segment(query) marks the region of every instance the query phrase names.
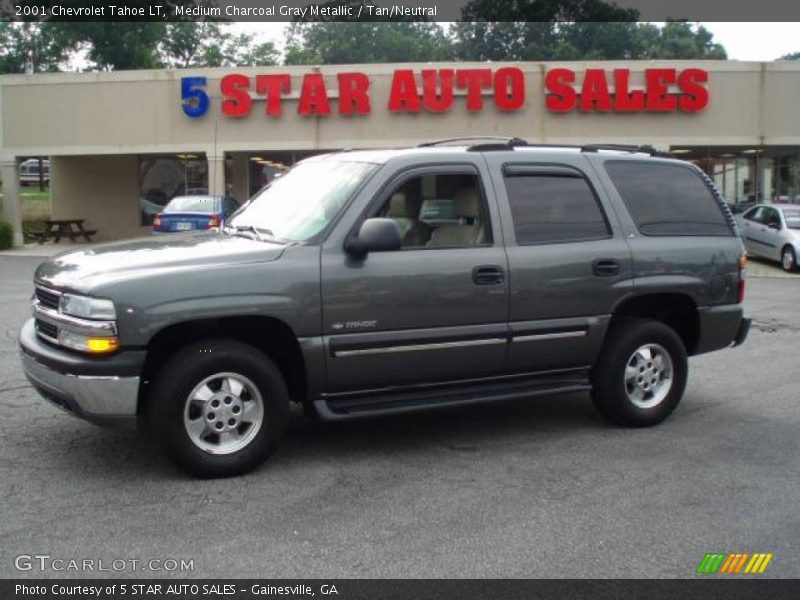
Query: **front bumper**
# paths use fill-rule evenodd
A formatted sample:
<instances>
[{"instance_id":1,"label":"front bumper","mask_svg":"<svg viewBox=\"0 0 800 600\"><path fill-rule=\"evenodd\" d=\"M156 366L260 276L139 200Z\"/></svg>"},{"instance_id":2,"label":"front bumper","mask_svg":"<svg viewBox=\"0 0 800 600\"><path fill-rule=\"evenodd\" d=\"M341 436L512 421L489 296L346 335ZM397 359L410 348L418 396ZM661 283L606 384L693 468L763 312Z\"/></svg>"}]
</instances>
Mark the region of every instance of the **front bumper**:
<instances>
[{"instance_id":1,"label":"front bumper","mask_svg":"<svg viewBox=\"0 0 800 600\"><path fill-rule=\"evenodd\" d=\"M99 363L90 358L84 358L48 345L37 338L32 319L23 328L20 334L20 353L23 370L27 378L42 397L62 410L89 421L101 424L116 424L124 426L135 426L137 418L138 399L140 383L140 376L131 372L136 370L134 365L144 357L135 356ZM118 362L119 369L114 368Z\"/></svg>"}]
</instances>

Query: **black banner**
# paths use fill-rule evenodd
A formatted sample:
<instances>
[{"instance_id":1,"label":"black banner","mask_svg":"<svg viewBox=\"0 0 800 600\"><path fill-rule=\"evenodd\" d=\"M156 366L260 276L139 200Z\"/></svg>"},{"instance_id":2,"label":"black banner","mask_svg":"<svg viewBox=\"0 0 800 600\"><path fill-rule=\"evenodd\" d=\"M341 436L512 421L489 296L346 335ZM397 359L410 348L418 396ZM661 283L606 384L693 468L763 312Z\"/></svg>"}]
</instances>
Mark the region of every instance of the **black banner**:
<instances>
[{"instance_id":1,"label":"black banner","mask_svg":"<svg viewBox=\"0 0 800 600\"><path fill-rule=\"evenodd\" d=\"M297 600L313 598L317 600L328 598L340 600L469 600L484 598L494 600L568 600L576 598L627 600L657 600L677 598L710 599L794 600L800 596L800 583L796 580L745 579L740 577L685 580L90 580L0 580L0 599L7 600L35 599L40 600L118 600L130 598L184 600L256 600L265 599Z\"/></svg>"},{"instance_id":2,"label":"black banner","mask_svg":"<svg viewBox=\"0 0 800 600\"><path fill-rule=\"evenodd\" d=\"M691 0L596 0L588 1L566 0L265 0L89 0L15 0L0 3L0 19L9 20L103 21L182 20L251 21L431 21L446 22L461 21L526 22L585 21L643 21L660 22L668 20L709 21L800 21L800 3L783 0L727 0L723 3Z\"/></svg>"}]
</instances>

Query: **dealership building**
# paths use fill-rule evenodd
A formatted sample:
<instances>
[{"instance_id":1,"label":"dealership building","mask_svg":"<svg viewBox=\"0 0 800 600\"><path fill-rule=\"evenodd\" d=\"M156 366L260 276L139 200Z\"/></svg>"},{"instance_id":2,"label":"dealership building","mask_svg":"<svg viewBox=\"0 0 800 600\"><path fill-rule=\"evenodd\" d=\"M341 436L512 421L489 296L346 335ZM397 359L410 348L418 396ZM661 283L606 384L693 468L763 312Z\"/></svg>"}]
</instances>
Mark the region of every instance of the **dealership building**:
<instances>
[{"instance_id":1,"label":"dealership building","mask_svg":"<svg viewBox=\"0 0 800 600\"><path fill-rule=\"evenodd\" d=\"M88 227L97 231L96 240L122 239L148 233L153 216L175 195L203 193L228 194L242 201L300 159L317 153L344 149L409 146L436 139L491 135L521 137L530 143L577 145L593 143L648 144L699 164L714 179L729 203L800 201L800 62L670 61L605 61L566 63L432 63L38 74L0 77L0 176L3 186L2 219L14 224L17 244L22 243L20 164L34 156L50 159L50 213L54 219L86 219Z\"/></svg>"}]
</instances>

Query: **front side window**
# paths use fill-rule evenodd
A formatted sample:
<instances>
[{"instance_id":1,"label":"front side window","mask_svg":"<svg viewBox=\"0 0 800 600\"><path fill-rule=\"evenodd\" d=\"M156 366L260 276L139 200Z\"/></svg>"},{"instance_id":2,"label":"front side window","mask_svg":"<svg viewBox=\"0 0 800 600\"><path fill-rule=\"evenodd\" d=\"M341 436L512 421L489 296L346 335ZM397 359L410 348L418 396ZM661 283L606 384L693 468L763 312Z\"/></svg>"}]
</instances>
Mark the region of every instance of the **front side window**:
<instances>
[{"instance_id":1,"label":"front side window","mask_svg":"<svg viewBox=\"0 0 800 600\"><path fill-rule=\"evenodd\" d=\"M491 230L481 185L477 175L466 173L429 173L406 179L392 187L376 216L394 219L399 227L404 248L428 248L481 246L491 243Z\"/></svg>"},{"instance_id":2,"label":"front side window","mask_svg":"<svg viewBox=\"0 0 800 600\"><path fill-rule=\"evenodd\" d=\"M549 173L545 170L539 173L506 170L505 183L512 215L517 243L521 245L556 243L604 238L610 234L607 223L591 188L586 180L576 172L565 171Z\"/></svg>"},{"instance_id":3,"label":"front side window","mask_svg":"<svg viewBox=\"0 0 800 600\"><path fill-rule=\"evenodd\" d=\"M356 190L377 167L374 163L326 160L300 163L281 177L277 178L237 211L229 221L229 226L238 230L251 230L267 238L288 242L307 241L323 231L336 217Z\"/></svg>"},{"instance_id":4,"label":"front side window","mask_svg":"<svg viewBox=\"0 0 800 600\"><path fill-rule=\"evenodd\" d=\"M767 226L776 229L780 229L781 225L780 217L777 210L771 208L767 208L765 214L765 219L764 221Z\"/></svg>"},{"instance_id":5,"label":"front side window","mask_svg":"<svg viewBox=\"0 0 800 600\"><path fill-rule=\"evenodd\" d=\"M606 170L628 209L639 231L645 235L660 236L707 235L716 236L732 236L733 232L721 208L697 172L688 167L674 164L626 160L612 160L605 163Z\"/></svg>"}]
</instances>

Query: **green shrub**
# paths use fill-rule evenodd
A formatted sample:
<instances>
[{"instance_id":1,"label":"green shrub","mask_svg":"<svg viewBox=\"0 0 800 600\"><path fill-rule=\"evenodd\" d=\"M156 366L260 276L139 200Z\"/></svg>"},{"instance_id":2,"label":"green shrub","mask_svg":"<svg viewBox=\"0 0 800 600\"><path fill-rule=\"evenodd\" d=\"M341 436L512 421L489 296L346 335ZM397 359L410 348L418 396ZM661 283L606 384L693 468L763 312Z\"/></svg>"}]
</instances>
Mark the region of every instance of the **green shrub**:
<instances>
[{"instance_id":1,"label":"green shrub","mask_svg":"<svg viewBox=\"0 0 800 600\"><path fill-rule=\"evenodd\" d=\"M4 221L0 221L0 250L4 250L12 247L13 243L13 228L11 224Z\"/></svg>"}]
</instances>

